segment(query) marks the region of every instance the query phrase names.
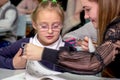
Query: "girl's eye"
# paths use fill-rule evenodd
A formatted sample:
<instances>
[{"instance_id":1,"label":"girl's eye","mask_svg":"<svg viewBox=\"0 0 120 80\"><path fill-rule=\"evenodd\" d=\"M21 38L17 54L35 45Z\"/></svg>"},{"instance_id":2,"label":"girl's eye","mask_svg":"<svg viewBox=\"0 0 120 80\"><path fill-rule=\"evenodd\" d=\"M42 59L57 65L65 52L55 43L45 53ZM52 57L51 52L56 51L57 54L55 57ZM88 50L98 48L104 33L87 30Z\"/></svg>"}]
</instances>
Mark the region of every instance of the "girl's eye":
<instances>
[{"instance_id":1,"label":"girl's eye","mask_svg":"<svg viewBox=\"0 0 120 80\"><path fill-rule=\"evenodd\" d=\"M54 25L53 27L54 29L59 28L59 25Z\"/></svg>"},{"instance_id":2,"label":"girl's eye","mask_svg":"<svg viewBox=\"0 0 120 80\"><path fill-rule=\"evenodd\" d=\"M48 27L44 25L41 26L42 29L46 29Z\"/></svg>"},{"instance_id":3,"label":"girl's eye","mask_svg":"<svg viewBox=\"0 0 120 80\"><path fill-rule=\"evenodd\" d=\"M47 29L48 27L48 25L44 24L39 24L39 27L42 29Z\"/></svg>"},{"instance_id":4,"label":"girl's eye","mask_svg":"<svg viewBox=\"0 0 120 80\"><path fill-rule=\"evenodd\" d=\"M56 29L60 27L60 24L53 24L53 28Z\"/></svg>"}]
</instances>

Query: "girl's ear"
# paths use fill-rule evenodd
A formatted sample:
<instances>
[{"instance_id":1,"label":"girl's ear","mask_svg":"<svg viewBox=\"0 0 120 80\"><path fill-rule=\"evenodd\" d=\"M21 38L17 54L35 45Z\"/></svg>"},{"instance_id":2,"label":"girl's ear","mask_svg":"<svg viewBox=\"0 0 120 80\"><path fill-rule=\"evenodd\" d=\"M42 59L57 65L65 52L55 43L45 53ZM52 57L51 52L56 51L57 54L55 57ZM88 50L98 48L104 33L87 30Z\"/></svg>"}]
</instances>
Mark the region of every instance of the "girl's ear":
<instances>
[{"instance_id":1,"label":"girl's ear","mask_svg":"<svg viewBox=\"0 0 120 80\"><path fill-rule=\"evenodd\" d=\"M33 21L32 20L32 25L35 30L37 29L36 26L35 22Z\"/></svg>"}]
</instances>

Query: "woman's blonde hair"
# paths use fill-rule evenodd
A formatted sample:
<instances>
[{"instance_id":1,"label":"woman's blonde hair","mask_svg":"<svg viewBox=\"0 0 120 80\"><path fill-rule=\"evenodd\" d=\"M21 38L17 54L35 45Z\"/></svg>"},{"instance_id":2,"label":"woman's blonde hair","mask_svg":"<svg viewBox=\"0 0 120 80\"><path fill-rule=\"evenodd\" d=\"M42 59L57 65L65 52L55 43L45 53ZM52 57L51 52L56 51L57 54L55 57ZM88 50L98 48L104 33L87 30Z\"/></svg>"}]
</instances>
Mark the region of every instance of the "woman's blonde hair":
<instances>
[{"instance_id":1,"label":"woman's blonde hair","mask_svg":"<svg viewBox=\"0 0 120 80\"><path fill-rule=\"evenodd\" d=\"M98 42L99 44L102 43L104 35L106 29L108 24L109 24L115 19L120 16L120 0L98 0L99 9L99 13L98 20L99 18L98 22L99 20L98 25L98 31L99 29L98 33L99 31L98 38Z\"/></svg>"},{"instance_id":2,"label":"woman's blonde hair","mask_svg":"<svg viewBox=\"0 0 120 80\"><path fill-rule=\"evenodd\" d=\"M101 44L103 41L104 34L108 24L110 23L115 19L120 16L120 0L88 0L90 1L94 1L98 4L99 8L98 12L99 10L98 15L98 44Z\"/></svg>"},{"instance_id":3,"label":"woman's blonde hair","mask_svg":"<svg viewBox=\"0 0 120 80\"><path fill-rule=\"evenodd\" d=\"M44 0L42 1L41 1L39 5L37 7L33 12L31 16L32 20L32 21L36 22L37 16L40 11L46 9L50 10L54 10L60 15L62 23L64 22L64 12L62 8L59 3L56 2L58 1L54 2L52 1L54 0Z\"/></svg>"}]
</instances>

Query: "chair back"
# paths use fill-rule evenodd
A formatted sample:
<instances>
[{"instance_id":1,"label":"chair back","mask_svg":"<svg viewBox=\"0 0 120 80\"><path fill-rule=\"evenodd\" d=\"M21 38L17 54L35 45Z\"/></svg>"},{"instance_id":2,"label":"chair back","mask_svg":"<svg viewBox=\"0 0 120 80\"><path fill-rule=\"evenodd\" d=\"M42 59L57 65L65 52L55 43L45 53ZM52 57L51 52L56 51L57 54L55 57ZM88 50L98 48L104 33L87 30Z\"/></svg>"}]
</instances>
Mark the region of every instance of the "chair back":
<instances>
[{"instance_id":1,"label":"chair back","mask_svg":"<svg viewBox=\"0 0 120 80\"><path fill-rule=\"evenodd\" d=\"M18 20L17 33L16 33L18 37L22 37L22 38L26 37L26 16L24 15L19 15Z\"/></svg>"}]
</instances>

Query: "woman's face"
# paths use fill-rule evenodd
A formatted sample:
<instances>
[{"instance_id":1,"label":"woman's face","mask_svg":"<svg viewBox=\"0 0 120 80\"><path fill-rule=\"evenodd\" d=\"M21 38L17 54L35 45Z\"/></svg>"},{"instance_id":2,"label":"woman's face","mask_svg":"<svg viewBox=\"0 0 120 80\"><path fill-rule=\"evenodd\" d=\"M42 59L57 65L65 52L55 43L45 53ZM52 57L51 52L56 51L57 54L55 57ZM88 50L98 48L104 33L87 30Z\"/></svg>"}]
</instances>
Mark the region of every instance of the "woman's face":
<instances>
[{"instance_id":1,"label":"woman's face","mask_svg":"<svg viewBox=\"0 0 120 80\"><path fill-rule=\"evenodd\" d=\"M37 36L39 41L44 45L46 46L51 44L58 40L59 36L60 36L60 32L62 28L62 23L61 19L59 15L55 10L50 10L52 11L48 10L44 9L45 10L42 10L39 12L37 18L35 26L34 24L33 26L37 32L38 36Z\"/></svg>"},{"instance_id":2,"label":"woman's face","mask_svg":"<svg viewBox=\"0 0 120 80\"><path fill-rule=\"evenodd\" d=\"M82 5L85 12L85 17L84 15L85 19L89 19L93 24L95 28L97 28L98 22L98 3L93 1L92 2L88 0L81 0Z\"/></svg>"}]
</instances>

